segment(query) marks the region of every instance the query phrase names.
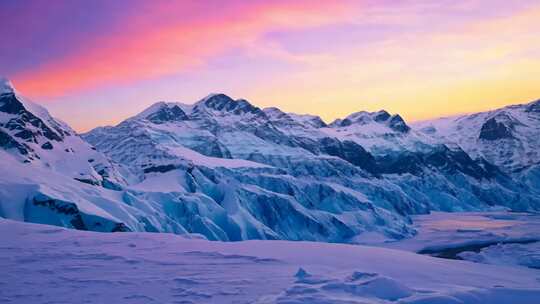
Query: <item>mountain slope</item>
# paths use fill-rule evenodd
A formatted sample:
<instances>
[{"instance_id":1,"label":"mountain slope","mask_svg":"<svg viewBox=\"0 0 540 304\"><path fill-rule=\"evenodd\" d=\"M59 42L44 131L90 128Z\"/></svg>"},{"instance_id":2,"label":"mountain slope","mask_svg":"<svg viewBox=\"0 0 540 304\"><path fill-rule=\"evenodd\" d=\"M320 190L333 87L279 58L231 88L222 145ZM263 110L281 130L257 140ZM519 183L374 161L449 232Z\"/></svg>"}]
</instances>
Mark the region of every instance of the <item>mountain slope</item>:
<instances>
[{"instance_id":1,"label":"mountain slope","mask_svg":"<svg viewBox=\"0 0 540 304\"><path fill-rule=\"evenodd\" d=\"M540 210L540 197L536 191L540 179L514 175L489 161L485 156L470 153L458 144L438 139L422 130L407 125L400 116L381 111L373 113L360 112L327 125L317 116L286 113L276 108L261 109L242 99L236 100L222 94L210 95L192 105L162 102L153 105L141 113L112 127L99 127L80 137L65 124L51 117L46 110L26 100L4 81L0 98L0 163L7 173L0 177L0 217L98 231L144 231L200 234L211 240L280 239L359 243L374 237L380 239L398 239L413 235L409 215L428 212L432 210L463 211L508 208L512 210Z\"/></svg>"},{"instance_id":2,"label":"mountain slope","mask_svg":"<svg viewBox=\"0 0 540 304\"><path fill-rule=\"evenodd\" d=\"M99 128L83 135L85 139L116 161L132 167L134 171L149 171L148 167L175 168L174 157L183 157L182 149L188 148L210 157L241 159L255 162L283 170L287 174L303 180L315 180L339 185L365 195L367 200L375 205L399 214L409 214L437 210L457 211L483 209L496 205L507 206L515 210L529 210L539 208L539 199L537 195L529 195L523 191L528 185L514 179L482 157L472 157L458 145L441 141L409 127L399 115L391 115L384 111L374 113L360 112L328 125L316 116L285 113L276 108L260 109L244 100L235 100L223 94L211 95L192 105L176 103L159 103L114 127ZM178 112L179 116L164 114Z\"/></svg>"},{"instance_id":3,"label":"mountain slope","mask_svg":"<svg viewBox=\"0 0 540 304\"><path fill-rule=\"evenodd\" d=\"M46 109L23 98L16 92L6 79L0 81L0 145L5 151L24 163L30 163L34 166L45 167L83 182L91 184L97 184L113 188L120 184L125 183L116 167L104 156L76 135L74 131L65 124L51 117Z\"/></svg>"},{"instance_id":4,"label":"mountain slope","mask_svg":"<svg viewBox=\"0 0 540 304\"><path fill-rule=\"evenodd\" d=\"M511 173L518 172L532 166L540 164L540 115L540 100L526 104L509 106L496 110L468 115L444 118L417 123L414 128L429 136L441 138L444 142L454 142L458 144L468 153L474 156L481 156L499 167L506 172Z\"/></svg>"},{"instance_id":5,"label":"mountain slope","mask_svg":"<svg viewBox=\"0 0 540 304\"><path fill-rule=\"evenodd\" d=\"M475 157L481 157L496 165L501 170L515 179L520 181L527 187L523 192L534 192L536 196L540 195L539 187L540 183L540 135L540 99L526 104L514 105L486 112L438 119L415 124L414 128L427 135L445 142L453 142L461 146L466 152Z\"/></svg>"},{"instance_id":6,"label":"mountain slope","mask_svg":"<svg viewBox=\"0 0 540 304\"><path fill-rule=\"evenodd\" d=\"M134 119L119 126L122 135L111 139L114 149L108 150L111 160L84 141L67 126L51 117L44 109L25 100L6 83L1 97L2 121L1 130L6 136L6 144L0 152L0 162L5 174L0 177L0 216L13 219L64 226L78 229L104 231L144 231L186 233L198 233L211 240L280 239L350 242L357 235L368 230L398 238L412 234L407 218L373 205L360 193L313 179L299 179L278 168L249 160L226 158L225 153L218 149L203 150L208 156L178 144L173 145L171 139L158 131L169 126L168 121L182 122L183 116L180 107L163 108L158 105L147 117L155 129L133 128L138 121ZM190 113L205 119L224 106L214 101L204 108L194 109ZM247 102L226 110L254 118L265 113L254 111ZM202 141L199 150L206 148L206 131L201 130ZM247 125L242 118L237 124ZM21 133L30 135L23 138L17 135Z\"/></svg>"}]
</instances>

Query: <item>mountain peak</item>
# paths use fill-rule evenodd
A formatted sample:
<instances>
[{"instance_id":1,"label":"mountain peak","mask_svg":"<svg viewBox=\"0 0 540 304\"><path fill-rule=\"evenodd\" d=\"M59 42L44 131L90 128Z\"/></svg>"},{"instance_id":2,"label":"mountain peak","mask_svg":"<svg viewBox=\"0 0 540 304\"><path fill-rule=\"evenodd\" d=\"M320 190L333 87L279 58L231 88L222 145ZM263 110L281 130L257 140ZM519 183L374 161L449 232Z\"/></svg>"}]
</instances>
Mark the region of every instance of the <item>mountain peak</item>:
<instances>
[{"instance_id":1,"label":"mountain peak","mask_svg":"<svg viewBox=\"0 0 540 304\"><path fill-rule=\"evenodd\" d=\"M165 103L161 103L158 110L146 116L146 119L158 124L164 123L170 121L181 121L189 119L185 112L181 108L181 107L176 104L169 105Z\"/></svg>"},{"instance_id":2,"label":"mountain peak","mask_svg":"<svg viewBox=\"0 0 540 304\"><path fill-rule=\"evenodd\" d=\"M380 122L388 120L391 116L386 110L380 110L380 111L373 113L373 120L377 122Z\"/></svg>"},{"instance_id":3,"label":"mountain peak","mask_svg":"<svg viewBox=\"0 0 540 304\"><path fill-rule=\"evenodd\" d=\"M407 133L410 129L410 128L399 114L396 114L392 116L389 122L389 127L394 130L403 133Z\"/></svg>"},{"instance_id":4,"label":"mountain peak","mask_svg":"<svg viewBox=\"0 0 540 304\"><path fill-rule=\"evenodd\" d=\"M16 92L12 84L8 79L4 77L0 77L0 94L8 94Z\"/></svg>"},{"instance_id":5,"label":"mountain peak","mask_svg":"<svg viewBox=\"0 0 540 304\"><path fill-rule=\"evenodd\" d=\"M192 106L184 104L177 102L172 102L158 101L148 107L138 114L132 117L127 120L138 119L146 119L152 121L157 119L161 124L167 120L176 120L174 116L176 114L180 115L184 120L186 113L184 112Z\"/></svg>"},{"instance_id":6,"label":"mountain peak","mask_svg":"<svg viewBox=\"0 0 540 304\"><path fill-rule=\"evenodd\" d=\"M204 98L196 104L197 108L203 106L208 109L221 112L230 112L237 115L245 113L250 113L258 115L265 115L265 113L259 108L253 105L245 99L241 99L235 100L227 95L221 93L219 94L212 94Z\"/></svg>"},{"instance_id":7,"label":"mountain peak","mask_svg":"<svg viewBox=\"0 0 540 304\"><path fill-rule=\"evenodd\" d=\"M394 131L402 133L406 133L411 129L405 122L399 114L392 115L385 110L381 110L376 112L372 112L362 111L353 113L343 119L337 119L329 125L332 127L347 127L353 125L359 125L363 126L375 123L385 125Z\"/></svg>"},{"instance_id":8,"label":"mountain peak","mask_svg":"<svg viewBox=\"0 0 540 304\"><path fill-rule=\"evenodd\" d=\"M526 111L529 112L539 112L540 114L540 99L537 100L532 102L527 105L527 107Z\"/></svg>"}]
</instances>

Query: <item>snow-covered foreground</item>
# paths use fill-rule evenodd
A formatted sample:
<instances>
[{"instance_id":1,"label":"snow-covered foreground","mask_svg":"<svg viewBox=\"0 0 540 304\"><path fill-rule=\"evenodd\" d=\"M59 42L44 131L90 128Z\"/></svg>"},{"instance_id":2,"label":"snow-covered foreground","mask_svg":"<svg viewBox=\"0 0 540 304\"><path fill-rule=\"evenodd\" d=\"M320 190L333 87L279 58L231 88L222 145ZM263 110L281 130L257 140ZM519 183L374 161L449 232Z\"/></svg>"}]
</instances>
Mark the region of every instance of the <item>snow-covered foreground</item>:
<instances>
[{"instance_id":1,"label":"snow-covered foreground","mask_svg":"<svg viewBox=\"0 0 540 304\"><path fill-rule=\"evenodd\" d=\"M103 233L69 230L62 228L0 219L0 302L5 303L537 303L540 296L540 271L531 268L483 264L437 258L395 249L327 243L276 241L213 242L170 234L134 233Z\"/></svg>"}]
</instances>

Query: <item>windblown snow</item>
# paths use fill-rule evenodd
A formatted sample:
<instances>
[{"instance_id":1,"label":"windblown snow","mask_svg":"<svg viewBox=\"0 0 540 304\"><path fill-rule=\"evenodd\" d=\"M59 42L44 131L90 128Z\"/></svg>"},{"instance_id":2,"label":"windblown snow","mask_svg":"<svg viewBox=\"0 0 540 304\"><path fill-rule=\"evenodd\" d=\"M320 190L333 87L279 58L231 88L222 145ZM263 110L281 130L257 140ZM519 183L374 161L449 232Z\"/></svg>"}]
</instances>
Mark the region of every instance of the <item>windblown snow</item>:
<instances>
[{"instance_id":1,"label":"windblown snow","mask_svg":"<svg viewBox=\"0 0 540 304\"><path fill-rule=\"evenodd\" d=\"M482 264L436 258L398 250L356 245L281 241L212 242L169 234L133 233L108 233L85 232L47 226L0 220L0 266L4 272L0 279L0 299L7 303L105 303L361 303L507 303L536 304L540 295L540 271L529 268Z\"/></svg>"}]
</instances>

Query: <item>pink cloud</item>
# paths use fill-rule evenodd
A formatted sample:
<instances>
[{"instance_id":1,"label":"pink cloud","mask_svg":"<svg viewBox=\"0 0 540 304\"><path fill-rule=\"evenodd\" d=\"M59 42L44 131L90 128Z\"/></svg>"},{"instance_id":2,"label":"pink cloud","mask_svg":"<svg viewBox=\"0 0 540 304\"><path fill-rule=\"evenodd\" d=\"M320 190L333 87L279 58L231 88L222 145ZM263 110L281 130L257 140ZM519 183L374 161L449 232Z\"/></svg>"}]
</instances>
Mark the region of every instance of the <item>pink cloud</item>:
<instances>
[{"instance_id":1,"label":"pink cloud","mask_svg":"<svg viewBox=\"0 0 540 304\"><path fill-rule=\"evenodd\" d=\"M210 14L201 13L200 7L190 7L173 2L157 7L142 8L141 16L123 20L126 24L125 28L106 33L85 43L86 48L62 58L52 60L38 67L19 73L12 78L20 90L31 96L48 97L60 96L69 92L88 89L112 83L121 84L176 74L203 65L207 59L231 48L253 45L259 36L272 30L312 27L339 21L341 17L347 14L350 8L345 2L327 2L316 4L310 1L297 1L290 3L273 1L244 4L238 4L221 8L206 8L212 10Z\"/></svg>"}]
</instances>

